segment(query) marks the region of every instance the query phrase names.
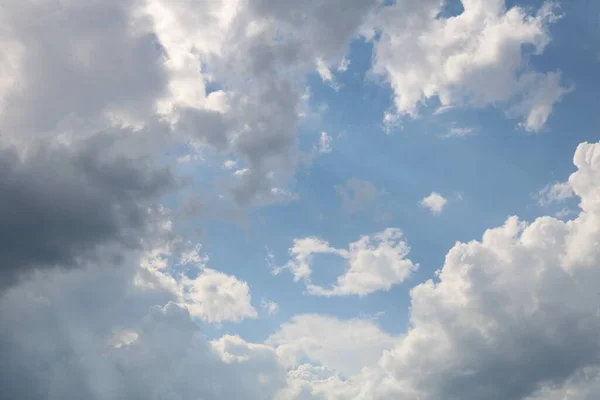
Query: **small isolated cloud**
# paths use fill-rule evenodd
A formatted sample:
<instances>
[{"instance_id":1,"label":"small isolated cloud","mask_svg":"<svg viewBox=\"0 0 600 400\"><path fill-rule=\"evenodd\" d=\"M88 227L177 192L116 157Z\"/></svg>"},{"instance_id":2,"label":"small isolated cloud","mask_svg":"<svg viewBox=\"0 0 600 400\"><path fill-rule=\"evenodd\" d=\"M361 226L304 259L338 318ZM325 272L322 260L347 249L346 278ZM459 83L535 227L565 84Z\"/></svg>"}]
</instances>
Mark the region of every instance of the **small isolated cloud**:
<instances>
[{"instance_id":1,"label":"small isolated cloud","mask_svg":"<svg viewBox=\"0 0 600 400\"><path fill-rule=\"evenodd\" d=\"M340 72L345 72L349 69L348 68L351 63L351 61L347 58L343 58L339 65L338 66L337 70Z\"/></svg>"},{"instance_id":2,"label":"small isolated cloud","mask_svg":"<svg viewBox=\"0 0 600 400\"><path fill-rule=\"evenodd\" d=\"M450 129L447 133L443 134L441 137L445 139L452 138L464 138L470 136L474 136L478 134L477 130L471 127L455 127Z\"/></svg>"},{"instance_id":3,"label":"small isolated cloud","mask_svg":"<svg viewBox=\"0 0 600 400\"><path fill-rule=\"evenodd\" d=\"M332 137L325 132L321 132L321 135L319 141L316 146L316 151L318 151L318 153L326 154L331 152L332 150L332 144L333 140Z\"/></svg>"},{"instance_id":4,"label":"small isolated cloud","mask_svg":"<svg viewBox=\"0 0 600 400\"><path fill-rule=\"evenodd\" d=\"M428 196L427 196L421 200L420 205L421 207L429 209L433 215L438 215L442 212L444 207L447 203L447 199L438 193L433 192Z\"/></svg>"},{"instance_id":5,"label":"small isolated cloud","mask_svg":"<svg viewBox=\"0 0 600 400\"><path fill-rule=\"evenodd\" d=\"M292 273L296 282L302 280L306 285L308 294L319 296L333 296L356 295L363 296L381 290L388 290L394 285L407 279L413 271L419 267L406 257L411 249L404 241L402 232L396 228L389 228L372 236L363 236L357 241L349 244L348 249L340 249L330 246L328 242L314 237L295 239L293 247L289 251L292 258L283 266L274 268L272 273L277 274L286 269ZM322 287L311 283L313 256L319 254L334 254L346 260L346 269L342 275L338 276L334 284L329 288Z\"/></svg>"},{"instance_id":6,"label":"small isolated cloud","mask_svg":"<svg viewBox=\"0 0 600 400\"><path fill-rule=\"evenodd\" d=\"M279 310L279 306L276 302L269 300L263 298L261 301L261 308L263 309L264 313L270 316L273 315L277 314Z\"/></svg>"},{"instance_id":7,"label":"small isolated cloud","mask_svg":"<svg viewBox=\"0 0 600 400\"><path fill-rule=\"evenodd\" d=\"M384 192L379 190L374 184L368 181L355 178L350 178L342 185L337 185L334 187L337 194L341 199L343 210L349 214L353 214L371 206L375 201L378 198L384 194Z\"/></svg>"},{"instance_id":8,"label":"small isolated cloud","mask_svg":"<svg viewBox=\"0 0 600 400\"><path fill-rule=\"evenodd\" d=\"M236 161L232 160L226 160L223 164L223 168L229 170L230 170L234 169L237 165Z\"/></svg>"},{"instance_id":9,"label":"small isolated cloud","mask_svg":"<svg viewBox=\"0 0 600 400\"><path fill-rule=\"evenodd\" d=\"M564 201L575 196L571 186L568 182L558 182L556 183L547 185L536 193L536 197L539 205L543 206Z\"/></svg>"}]
</instances>

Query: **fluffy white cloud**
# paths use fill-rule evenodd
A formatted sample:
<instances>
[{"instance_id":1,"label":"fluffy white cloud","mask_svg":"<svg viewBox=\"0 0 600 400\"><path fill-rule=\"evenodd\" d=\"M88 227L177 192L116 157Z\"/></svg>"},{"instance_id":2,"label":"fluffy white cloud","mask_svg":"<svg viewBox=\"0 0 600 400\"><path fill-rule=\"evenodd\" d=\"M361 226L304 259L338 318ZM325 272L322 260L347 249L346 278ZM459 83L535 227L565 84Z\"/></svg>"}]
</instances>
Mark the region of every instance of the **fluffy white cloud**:
<instances>
[{"instance_id":1,"label":"fluffy white cloud","mask_svg":"<svg viewBox=\"0 0 600 400\"><path fill-rule=\"evenodd\" d=\"M504 0L462 0L464 11L459 15L448 18L438 18L443 2L436 0L414 2L403 0L381 10L375 23L382 36L375 43L374 70L388 79L395 93L395 106L398 114L416 116L420 105L432 98L438 99L443 108L465 105L480 107L492 105L504 107L508 115L523 119L521 125L527 130L538 131L543 128L555 104L571 89L563 86L560 72L540 73L533 70L528 61L530 56L542 53L550 40L548 29L550 24L559 18L553 3L546 3L532 16L525 9L518 7L507 8Z\"/></svg>"},{"instance_id":2,"label":"fluffy white cloud","mask_svg":"<svg viewBox=\"0 0 600 400\"><path fill-rule=\"evenodd\" d=\"M194 279L184 278L182 279L184 303L193 316L197 316L209 322L213 322L232 321L237 322L245 318L257 317L257 312L251 304L250 290L247 283L227 274L207 268L204 268L200 274Z\"/></svg>"},{"instance_id":3,"label":"fluffy white cloud","mask_svg":"<svg viewBox=\"0 0 600 400\"><path fill-rule=\"evenodd\" d=\"M366 367L357 373L350 366L352 353L359 354L361 347L339 352L349 358L342 364L348 374L344 376L335 373L337 359L326 354L337 345L336 339L345 328L337 325L333 332L310 328L309 318L302 322L306 328L290 323L274 336L285 343L278 351L284 361L286 347L293 356L307 350L313 355L303 355L322 366L303 364L288 373L288 386L282 393L297 399L441 399L459 400L482 399L568 400L597 398L599 389L600 347L598 336L600 325L597 284L600 280L600 251L597 244L600 239L600 144L583 143L578 148L573 159L578 170L569 177L568 184L580 201L581 211L575 219L565 222L549 217L542 217L529 224L511 216L503 226L486 231L481 241L458 243L449 251L436 279L424 282L411 290L410 329L400 338L380 339L385 352L375 366L373 360L363 362ZM392 347L387 351L382 343L389 343Z\"/></svg>"},{"instance_id":4,"label":"fluffy white cloud","mask_svg":"<svg viewBox=\"0 0 600 400\"><path fill-rule=\"evenodd\" d=\"M441 214L442 211L448 200L438 193L433 192L421 200L420 205L422 207L429 209L432 214L437 215Z\"/></svg>"},{"instance_id":5,"label":"fluffy white cloud","mask_svg":"<svg viewBox=\"0 0 600 400\"><path fill-rule=\"evenodd\" d=\"M225 321L238 322L246 318L254 318L259 315L252 305L249 284L235 277L207 267L209 257L201 253L201 247L197 246L191 250L180 249L179 263L173 266L168 260L173 257L172 245L162 249L157 249L144 257L142 266L171 291L180 304L188 309L191 315L204 321L214 323L220 323ZM180 271L181 267L185 271Z\"/></svg>"},{"instance_id":6,"label":"fluffy white cloud","mask_svg":"<svg viewBox=\"0 0 600 400\"><path fill-rule=\"evenodd\" d=\"M367 295L379 290L388 290L394 285L404 281L418 266L405 257L409 254L409 247L403 240L402 232L395 228L389 228L373 236L363 236L357 241L349 244L348 249L339 249L331 247L329 243L313 237L294 240L294 245L289 251L292 258L284 266L275 268L273 273L278 274L285 269L290 270L294 276L294 281L304 280L308 294L320 296ZM346 260L347 264L345 272L337 278L332 287L327 288L311 283L312 265L313 257L318 254L334 254Z\"/></svg>"},{"instance_id":7,"label":"fluffy white cloud","mask_svg":"<svg viewBox=\"0 0 600 400\"><path fill-rule=\"evenodd\" d=\"M274 347L278 355L288 367L298 367L307 360L311 363L324 366L329 370L348 377L356 375L365 367L375 367L384 351L392 346L397 339L384 332L370 320L357 319L351 320L342 320L332 317L314 314L294 316L291 321L283 324L278 331L269 337L266 343Z\"/></svg>"}]
</instances>

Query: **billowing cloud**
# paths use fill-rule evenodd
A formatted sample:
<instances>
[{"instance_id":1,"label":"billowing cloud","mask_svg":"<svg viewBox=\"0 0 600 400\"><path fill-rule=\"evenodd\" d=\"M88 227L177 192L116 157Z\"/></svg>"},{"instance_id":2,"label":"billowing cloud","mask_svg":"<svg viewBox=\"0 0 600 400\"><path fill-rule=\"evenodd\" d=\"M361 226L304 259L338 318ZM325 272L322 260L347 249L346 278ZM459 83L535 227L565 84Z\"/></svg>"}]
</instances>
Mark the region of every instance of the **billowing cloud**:
<instances>
[{"instance_id":1,"label":"billowing cloud","mask_svg":"<svg viewBox=\"0 0 600 400\"><path fill-rule=\"evenodd\" d=\"M530 224L511 216L503 226L486 231L481 241L458 243L448 252L444 265L437 274L438 278L418 285L411 290L410 328L380 360L381 371L370 369L349 380L328 379L326 386L322 377L314 377L314 387L304 379L304 391L327 390L325 398L430 399L584 399L597 397L597 373L600 363L600 354L597 282L599 278L600 253L596 244L599 239L600 144L583 143L578 147L573 160L578 169L567 182L580 200L581 211L575 219L565 222L549 217L540 217ZM341 391L350 389L364 397L335 396Z\"/></svg>"},{"instance_id":2,"label":"billowing cloud","mask_svg":"<svg viewBox=\"0 0 600 400\"><path fill-rule=\"evenodd\" d=\"M373 321L357 319L353 320L341 320L331 317L314 314L296 316L290 321L282 325L280 329L268 338L267 343L273 346L284 363L291 367L296 367L302 364L301 360L308 360L313 364L326 366L329 370L337 372L349 377L358 374L363 367L371 367L376 366L384 351L391 347L397 339L382 331Z\"/></svg>"},{"instance_id":3,"label":"billowing cloud","mask_svg":"<svg viewBox=\"0 0 600 400\"><path fill-rule=\"evenodd\" d=\"M406 280L418 266L406 258L410 249L403 239L402 231L395 228L389 228L372 236L363 236L357 241L349 244L348 249L339 249L332 247L328 243L317 238L311 237L295 240L294 245L289 251L293 258L281 267L275 267L273 273L278 274L285 269L290 270L294 276L294 281L304 280L308 294L320 296L367 295L379 290L388 290L394 285ZM313 284L311 280L313 257L319 254L334 254L346 260L346 271L338 277L332 287L328 288Z\"/></svg>"},{"instance_id":4,"label":"billowing cloud","mask_svg":"<svg viewBox=\"0 0 600 400\"><path fill-rule=\"evenodd\" d=\"M141 266L171 292L179 304L187 309L192 317L211 323L234 322L239 322L246 318L256 318L258 314L251 301L250 289L248 283L235 277L208 267L209 257L201 252L201 245L190 249L174 240L169 243L163 248L157 248L145 254ZM181 253L179 263L173 263L174 252Z\"/></svg>"},{"instance_id":5,"label":"billowing cloud","mask_svg":"<svg viewBox=\"0 0 600 400\"><path fill-rule=\"evenodd\" d=\"M375 23L381 36L375 43L374 71L383 74L389 82L395 92L395 109L399 115L418 115L420 106L430 99L437 99L443 108L455 106L472 106L476 107L501 106L509 116L521 119L522 128L531 131L540 131L545 125L554 105L573 88L563 85L560 71L544 73L535 71L528 61L530 57L542 53L550 41L549 26L560 17L554 4L546 3L533 15L518 6L507 8L504 0L461 0L464 10L461 14L447 18L439 17L444 2L437 0L416 1L398 1L381 11Z\"/></svg>"}]
</instances>

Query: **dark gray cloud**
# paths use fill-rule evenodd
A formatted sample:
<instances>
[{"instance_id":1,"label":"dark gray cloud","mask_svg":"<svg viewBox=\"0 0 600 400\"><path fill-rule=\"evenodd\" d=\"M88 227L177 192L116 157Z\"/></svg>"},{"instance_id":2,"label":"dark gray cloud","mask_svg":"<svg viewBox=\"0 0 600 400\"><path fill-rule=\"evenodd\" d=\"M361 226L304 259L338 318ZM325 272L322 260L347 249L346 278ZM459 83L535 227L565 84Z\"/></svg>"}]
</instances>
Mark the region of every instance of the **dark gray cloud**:
<instances>
[{"instance_id":1,"label":"dark gray cloud","mask_svg":"<svg viewBox=\"0 0 600 400\"><path fill-rule=\"evenodd\" d=\"M17 278L33 269L60 266L68 267L77 265L89 257L96 256L100 247L113 246L131 248L140 247L154 228L157 218L155 205L159 196L175 186L175 181L168 168L156 168L145 158L128 158L122 155L111 155L111 148L116 140L101 134L69 146L52 143L37 146L21 156L13 147L0 148L0 236L0 287L12 284Z\"/></svg>"}]
</instances>

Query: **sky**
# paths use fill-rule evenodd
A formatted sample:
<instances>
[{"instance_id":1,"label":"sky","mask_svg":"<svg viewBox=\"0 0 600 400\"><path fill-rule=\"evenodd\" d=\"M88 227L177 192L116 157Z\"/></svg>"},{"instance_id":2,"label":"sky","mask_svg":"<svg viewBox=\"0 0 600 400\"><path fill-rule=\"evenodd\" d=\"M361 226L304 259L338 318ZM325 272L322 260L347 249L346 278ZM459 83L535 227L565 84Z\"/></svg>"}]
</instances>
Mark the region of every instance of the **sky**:
<instances>
[{"instance_id":1,"label":"sky","mask_svg":"<svg viewBox=\"0 0 600 400\"><path fill-rule=\"evenodd\" d=\"M591 400L600 397L600 118L596 102L600 86L600 5L593 1L483 0L280 0L10 0L0 5L0 354L0 399L315 400Z\"/></svg>"}]
</instances>

